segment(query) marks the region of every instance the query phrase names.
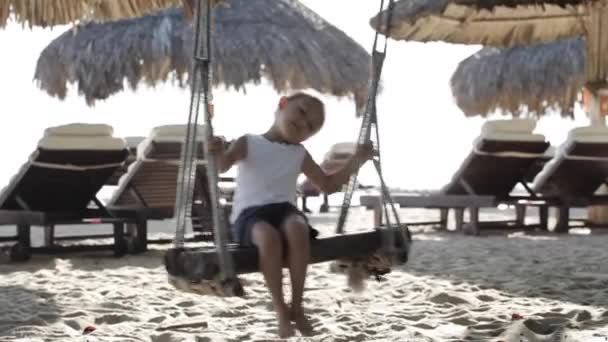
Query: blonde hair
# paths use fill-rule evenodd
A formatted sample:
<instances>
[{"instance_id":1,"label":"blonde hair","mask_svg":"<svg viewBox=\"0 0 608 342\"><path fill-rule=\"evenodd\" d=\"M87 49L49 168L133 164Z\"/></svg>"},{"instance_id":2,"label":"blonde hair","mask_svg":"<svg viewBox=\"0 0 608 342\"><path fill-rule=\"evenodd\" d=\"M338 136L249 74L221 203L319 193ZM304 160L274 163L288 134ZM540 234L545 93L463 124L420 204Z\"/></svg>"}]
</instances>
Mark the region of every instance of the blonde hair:
<instances>
[{"instance_id":1,"label":"blonde hair","mask_svg":"<svg viewBox=\"0 0 608 342\"><path fill-rule=\"evenodd\" d=\"M318 98L309 94L302 92L298 92L286 97L288 101L297 100L302 100L320 108L320 115L321 115L319 127L315 130L317 131L320 130L324 123L325 119L325 107L323 102Z\"/></svg>"}]
</instances>

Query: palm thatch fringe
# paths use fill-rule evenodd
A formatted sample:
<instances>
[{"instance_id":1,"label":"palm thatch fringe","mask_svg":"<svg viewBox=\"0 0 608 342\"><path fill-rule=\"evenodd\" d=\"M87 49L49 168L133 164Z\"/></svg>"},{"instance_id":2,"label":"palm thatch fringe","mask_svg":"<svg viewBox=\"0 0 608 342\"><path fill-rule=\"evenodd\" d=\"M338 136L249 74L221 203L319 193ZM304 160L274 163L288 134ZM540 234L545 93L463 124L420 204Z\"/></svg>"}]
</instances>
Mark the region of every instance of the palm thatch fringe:
<instances>
[{"instance_id":1,"label":"palm thatch fringe","mask_svg":"<svg viewBox=\"0 0 608 342\"><path fill-rule=\"evenodd\" d=\"M245 83L252 81L257 84L264 77L270 80L277 91L282 92L290 90L312 88L320 92L341 96L353 96L359 109L363 107L366 97L371 58L365 49L345 34L296 0L231 0L213 9L215 21L213 41L213 50L215 83L243 90ZM101 24L93 23L82 25L62 34L43 50L36 66L35 77L40 87L53 96L66 97L67 83L77 83L79 93L84 95L88 104L123 90L124 80L135 90L140 82L152 85L167 81L175 76L179 85L185 86L184 77L190 67L193 42L192 23L185 20L181 9L170 9L155 15Z\"/></svg>"},{"instance_id":2,"label":"palm thatch fringe","mask_svg":"<svg viewBox=\"0 0 608 342\"><path fill-rule=\"evenodd\" d=\"M549 43L523 47L515 47L507 49L484 48L477 53L461 61L451 78L451 89L457 104L467 116L484 115L498 111L512 116L542 116L552 109L559 110L562 116L572 116L574 104L585 81L585 40L578 38Z\"/></svg>"},{"instance_id":3,"label":"palm thatch fringe","mask_svg":"<svg viewBox=\"0 0 608 342\"><path fill-rule=\"evenodd\" d=\"M561 39L583 36L588 28L590 5L601 4L601 0L467 0L400 0L395 3L392 23L390 29L390 37L398 40L429 41L442 41L465 44L480 44L488 46L506 47L522 44L543 43ZM385 31L385 21L380 19L387 15L385 10L373 17L369 22L374 29Z\"/></svg>"},{"instance_id":4,"label":"palm thatch fringe","mask_svg":"<svg viewBox=\"0 0 608 342\"><path fill-rule=\"evenodd\" d=\"M105 21L137 17L152 12L183 4L191 12L194 0L0 0L0 27L4 27L12 14L17 22L25 26L51 26L67 24L82 21ZM211 0L217 2L221 0Z\"/></svg>"}]
</instances>

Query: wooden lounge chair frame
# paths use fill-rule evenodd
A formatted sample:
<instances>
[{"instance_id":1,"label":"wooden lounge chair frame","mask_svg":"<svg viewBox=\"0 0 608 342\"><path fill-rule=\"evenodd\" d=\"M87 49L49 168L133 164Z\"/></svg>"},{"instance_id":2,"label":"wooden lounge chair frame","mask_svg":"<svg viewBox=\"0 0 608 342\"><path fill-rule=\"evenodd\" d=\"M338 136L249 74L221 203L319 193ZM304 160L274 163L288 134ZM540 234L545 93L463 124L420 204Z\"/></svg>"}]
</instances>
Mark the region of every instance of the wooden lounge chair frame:
<instances>
[{"instance_id":1,"label":"wooden lounge chair frame","mask_svg":"<svg viewBox=\"0 0 608 342\"><path fill-rule=\"evenodd\" d=\"M126 209L137 210L141 215L145 215L147 220L160 220L174 218L175 193L182 143L176 142L156 141L152 140L148 143L144 156L136 159L129 168L119 186L108 206L111 210ZM195 236L188 240L198 241L213 241L213 231L209 209L209 199L203 145L199 142L197 154L199 159L195 179L195 190L192 209L192 223ZM149 243L167 244L172 242L172 239L148 239L146 227L136 226L137 251L145 251ZM234 179L227 177L223 177L219 180L228 182ZM230 194L226 194L225 199L230 200ZM225 207L229 209L230 202Z\"/></svg>"},{"instance_id":2,"label":"wooden lounge chair frame","mask_svg":"<svg viewBox=\"0 0 608 342\"><path fill-rule=\"evenodd\" d=\"M544 202L537 202L535 196L511 196L509 192L519 183L529 190L527 183L530 178L530 170L534 163L547 159L542 155L549 148L549 143L542 141L502 141L486 139L481 139L473 150L463 162L451 181L438 194L415 194L407 195L393 194L393 201L403 208L416 208L439 209L440 217L438 221L413 222L406 222L409 226L437 224L442 229L446 229L450 209L455 210L456 230L469 234L479 234L480 227L493 227L499 225L505 227L524 227L525 208L529 206L540 205ZM512 220L490 221L479 222L479 208L493 208L502 203L516 205L516 218ZM376 195L362 195L360 199L361 205L374 210L374 219L376 227L382 224L382 211L379 204L380 197ZM546 225L546 219L541 216L538 224L526 225L527 229ZM464 223L464 212L468 208L470 219L468 223ZM492 180L487 179L484 175L493 174ZM516 151L512 148L517 145Z\"/></svg>"},{"instance_id":3,"label":"wooden lounge chair frame","mask_svg":"<svg viewBox=\"0 0 608 342\"><path fill-rule=\"evenodd\" d=\"M18 241L10 250L10 258L15 261L24 261L29 259L32 253L55 253L75 251L106 250L113 250L116 256L124 255L129 247L124 231L124 222L131 222L139 226L138 215L133 211L112 212L107 210L95 194L119 166L123 163L126 156L126 150L99 151L57 150L49 150L38 148L0 196L0 225L16 225L17 236L3 238L2 241ZM105 235L86 235L55 237L55 226L75 224L113 224L113 234ZM71 240L114 237L114 243L110 245L83 245L61 246L55 243L62 240ZM30 235L32 226L40 226L45 228L44 247L32 247ZM97 208L88 208L92 201Z\"/></svg>"}]
</instances>

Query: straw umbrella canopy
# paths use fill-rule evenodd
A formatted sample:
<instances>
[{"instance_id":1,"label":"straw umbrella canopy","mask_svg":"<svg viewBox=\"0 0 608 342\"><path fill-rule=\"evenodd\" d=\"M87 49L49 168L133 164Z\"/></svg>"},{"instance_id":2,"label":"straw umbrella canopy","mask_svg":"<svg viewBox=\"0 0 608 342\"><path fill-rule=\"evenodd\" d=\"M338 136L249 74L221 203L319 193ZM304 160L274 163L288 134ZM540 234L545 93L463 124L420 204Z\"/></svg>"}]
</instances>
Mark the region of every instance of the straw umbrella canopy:
<instances>
[{"instance_id":1,"label":"straw umbrella canopy","mask_svg":"<svg viewBox=\"0 0 608 342\"><path fill-rule=\"evenodd\" d=\"M26 0L0 0L0 27L4 27L11 16L18 22L25 26L40 26L44 27L62 25L80 21L106 21L140 16L155 11L183 4L190 15L192 11L194 0Z\"/></svg>"},{"instance_id":2,"label":"straw umbrella canopy","mask_svg":"<svg viewBox=\"0 0 608 342\"><path fill-rule=\"evenodd\" d=\"M565 38L584 37L585 55L584 67L585 87L591 91L592 101L597 101L598 89L608 87L608 58L603 58L608 52L608 0L400 0L393 5L394 14L390 29L390 36L395 39L426 41L441 40L454 43L473 44L507 47L526 44L547 43ZM387 29L380 24L385 22L379 19L387 13L380 13L369 21L375 29ZM599 118L596 106L593 106L592 121ZM467 103L466 108L476 107Z\"/></svg>"},{"instance_id":3,"label":"straw umbrella canopy","mask_svg":"<svg viewBox=\"0 0 608 342\"><path fill-rule=\"evenodd\" d=\"M511 48L502 48L486 47L460 62L450 81L451 89L456 103L467 116L484 115L498 111L507 115L518 116L524 113L540 117L552 109L558 110L562 116L572 116L577 97L585 82L585 43L581 37L567 40L530 46L519 46Z\"/></svg>"},{"instance_id":4,"label":"straw umbrella canopy","mask_svg":"<svg viewBox=\"0 0 608 342\"><path fill-rule=\"evenodd\" d=\"M282 92L290 90L312 88L320 92L341 96L353 96L358 108L363 108L366 97L371 58L365 49L345 34L296 0L232 0L213 9L215 21L213 34L214 83L243 90L246 82L259 83L263 77L270 80L276 90ZM124 89L125 79L134 90L142 82L151 86L175 78L180 86L185 86L184 77L190 68L193 39L192 22L185 20L181 9L169 9L153 15L107 23L87 23L66 32L53 41L42 51L36 66L35 77L41 88L51 95L62 99L66 96L68 83L76 83L80 94L84 95L89 105Z\"/></svg>"},{"instance_id":5,"label":"straw umbrella canopy","mask_svg":"<svg viewBox=\"0 0 608 342\"><path fill-rule=\"evenodd\" d=\"M585 34L592 11L590 5L601 5L604 0L404 0L394 2L393 15L390 30L390 37L398 40L427 41L443 41L464 44L477 44L506 47L521 44L543 43L565 38L577 37ZM371 19L370 23L376 30L384 30L382 16L386 13L380 13Z\"/></svg>"}]
</instances>

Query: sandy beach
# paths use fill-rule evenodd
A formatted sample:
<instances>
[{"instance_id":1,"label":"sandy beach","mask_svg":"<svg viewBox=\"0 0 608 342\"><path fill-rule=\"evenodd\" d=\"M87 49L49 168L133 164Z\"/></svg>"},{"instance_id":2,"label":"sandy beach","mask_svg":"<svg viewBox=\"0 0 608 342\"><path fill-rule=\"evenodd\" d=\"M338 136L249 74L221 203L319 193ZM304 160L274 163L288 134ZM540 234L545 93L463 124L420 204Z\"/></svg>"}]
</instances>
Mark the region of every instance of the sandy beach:
<instances>
[{"instance_id":1,"label":"sandy beach","mask_svg":"<svg viewBox=\"0 0 608 342\"><path fill-rule=\"evenodd\" d=\"M604 261L608 256L608 234L597 231L577 230L577 234L561 235L514 232L493 232L473 237L451 232L438 232L422 227L414 229L415 242L409 263L387 275L384 281L369 280L364 292L356 293L347 287L345 276L329 272L329 263L311 266L305 294L305 306L318 333L310 338L295 337L291 340L315 341L608 341L608 267ZM248 284L246 298L219 298L179 292L169 285L161 259L163 246L155 246L143 255L115 258L103 252L49 256L37 255L27 263L9 263L5 254L0 263L0 341L267 341L278 340L274 315L260 273L242 276ZM349 230L370 225L372 213L361 208L354 208L349 219ZM325 234L332 233L337 212L311 216L312 223ZM435 217L435 213L421 210L402 211L403 218L414 220ZM153 222L151 226L152 235L172 231L166 222ZM87 327L95 329L90 333L82 334Z\"/></svg>"}]
</instances>

